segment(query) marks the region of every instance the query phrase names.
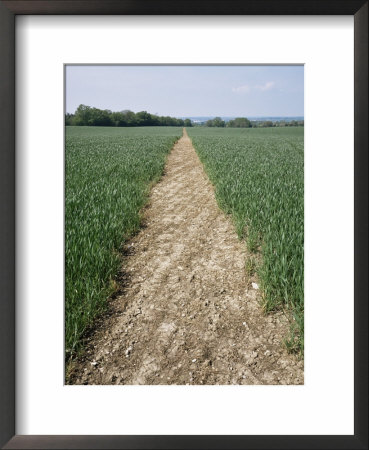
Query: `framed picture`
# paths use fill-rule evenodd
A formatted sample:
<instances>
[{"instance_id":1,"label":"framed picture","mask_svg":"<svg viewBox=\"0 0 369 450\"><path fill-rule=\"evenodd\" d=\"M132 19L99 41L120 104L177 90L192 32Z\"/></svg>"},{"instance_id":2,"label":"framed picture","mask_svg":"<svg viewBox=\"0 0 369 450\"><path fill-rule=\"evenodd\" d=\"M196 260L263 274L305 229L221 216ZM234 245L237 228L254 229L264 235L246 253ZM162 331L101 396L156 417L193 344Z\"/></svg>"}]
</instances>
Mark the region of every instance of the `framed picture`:
<instances>
[{"instance_id":1,"label":"framed picture","mask_svg":"<svg viewBox=\"0 0 369 450\"><path fill-rule=\"evenodd\" d=\"M1 269L0 273L1 369L0 444L6 448L368 448L367 430L368 230L368 3L363 0L319 3L263 0L257 2L197 3L102 1L31 1L0 1L0 90ZM150 339L150 310L143 307L142 298L149 286L138 292L126 322L111 322L90 340L90 356L75 363L75 354L83 336L63 301L79 288L75 282L68 286L70 252L65 256L65 244L71 244L74 226L81 238L81 224L72 220L76 195L71 188L74 162L80 177L82 166L93 163L92 147L107 140L117 148L125 140L139 142L134 156L152 167L173 144L166 173L156 189L155 215L148 207L145 233L160 236L146 264L130 262L140 282L149 276L157 252L165 263L167 239L175 234L154 228L165 219L157 214L169 192L159 191L171 183L170 174L180 170L185 185L185 166L189 164L187 180L197 194L195 203L209 206L214 197L204 198L204 180L195 169L195 149L210 177L209 152L220 157L227 142L228 160L222 159L210 178L217 188L217 175L226 180L225 165L238 159L239 175L246 172L244 148L236 141L247 134L249 129L249 146L256 146L272 132L283 144L282 151L272 138L266 146L280 155L290 190L288 196L297 208L300 200L305 244L305 354L303 325L304 313L292 308L295 326L285 344L301 358L277 351L270 368L265 364L275 344L265 330L278 328L278 322L264 318L253 330L244 318L224 339L230 349L193 347L172 330L174 321L180 332L191 326L198 336L207 332L201 325L205 313L212 309L226 321L232 320L227 310L227 290L233 279L224 281L221 269L214 280L215 299L202 298L198 281L209 276L197 267L177 267L165 279L160 289L169 293L161 302L152 302L152 311L162 318L161 310L178 308L170 276L175 276L178 289L189 288L185 298L199 297L202 310L191 317L160 323L164 341ZM236 271L237 257L223 225L206 231L206 239L191 241L191 247L201 246L218 249L216 258ZM242 220L235 225L240 236L246 232L250 264L240 269L250 275L244 287L253 298L259 296L259 279L254 277L260 235ZM117 361L114 345L121 347L120 356L131 365L131 371L104 372L101 361ZM174 367L154 366L152 358L175 349L181 355ZM139 246L148 256L153 241L140 235L127 242L126 258ZM245 350L249 369L229 362L246 340L254 344ZM73 161L75 142L80 148L92 142L84 163ZM183 242L188 231L177 208L176 221ZM287 171L294 154L290 148L302 155L294 170ZM151 359L140 366L135 353L145 351ZM218 188L216 200L227 209L227 198ZM93 104L97 91L112 102ZM119 207L119 196L112 190L110 208ZM186 103L208 104L206 109L185 108ZM113 100L119 95L126 100L130 111ZM116 153L106 173L117 169ZM224 110L216 113L218 90ZM286 223L291 231L296 217L290 214ZM274 170L271 153L267 160L270 173ZM228 97L233 99L232 110L225 107ZM167 126L164 136L153 128ZM272 95L280 109L270 108ZM276 286L285 276L277 273ZM88 98L86 84L95 95ZM262 315L255 311L249 322ZM241 214L232 200L232 211ZM149 186L157 175L145 180ZM229 283L222 294L220 284ZM232 308L242 311L242 302ZM106 288L113 290L115 279ZM214 353L225 351L221 359ZM116 337L110 331L119 327ZM155 90L155 101L148 100ZM100 168L95 175L103 178Z\"/></svg>"}]
</instances>

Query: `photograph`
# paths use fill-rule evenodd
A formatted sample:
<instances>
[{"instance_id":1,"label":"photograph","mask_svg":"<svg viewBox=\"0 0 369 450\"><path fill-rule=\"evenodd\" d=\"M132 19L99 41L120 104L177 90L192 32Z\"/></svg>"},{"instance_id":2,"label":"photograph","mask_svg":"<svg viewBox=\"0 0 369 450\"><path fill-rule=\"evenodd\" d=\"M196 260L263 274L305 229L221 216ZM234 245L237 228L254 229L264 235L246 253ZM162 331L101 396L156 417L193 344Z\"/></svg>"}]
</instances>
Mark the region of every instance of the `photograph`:
<instances>
[{"instance_id":1,"label":"photograph","mask_svg":"<svg viewBox=\"0 0 369 450\"><path fill-rule=\"evenodd\" d=\"M368 339L368 124L368 0L275 1L187 2L71 1L0 0L0 104L1 256L0 349L1 357L0 448L181 448L185 449L246 448L368 448Z\"/></svg>"},{"instance_id":2,"label":"photograph","mask_svg":"<svg viewBox=\"0 0 369 450\"><path fill-rule=\"evenodd\" d=\"M65 385L304 385L304 65L113 65L65 64L64 69L65 172L64 202L65 286L64 322L65 340Z\"/></svg>"}]
</instances>

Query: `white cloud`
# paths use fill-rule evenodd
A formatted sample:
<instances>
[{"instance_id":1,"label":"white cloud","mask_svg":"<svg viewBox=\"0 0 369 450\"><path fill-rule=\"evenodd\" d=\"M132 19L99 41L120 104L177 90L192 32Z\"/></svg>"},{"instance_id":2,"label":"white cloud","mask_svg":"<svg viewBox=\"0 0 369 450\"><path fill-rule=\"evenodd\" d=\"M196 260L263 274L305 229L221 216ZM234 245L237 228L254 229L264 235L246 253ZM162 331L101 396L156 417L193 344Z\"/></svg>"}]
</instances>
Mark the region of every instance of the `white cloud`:
<instances>
[{"instance_id":1,"label":"white cloud","mask_svg":"<svg viewBox=\"0 0 369 450\"><path fill-rule=\"evenodd\" d=\"M273 88L275 84L275 82L271 81L266 83L262 85L256 85L255 88L256 89L263 91L265 91L269 90Z\"/></svg>"},{"instance_id":2,"label":"white cloud","mask_svg":"<svg viewBox=\"0 0 369 450\"><path fill-rule=\"evenodd\" d=\"M249 85L243 85L241 86L232 88L232 92L239 93L246 93L250 92L251 89Z\"/></svg>"},{"instance_id":3,"label":"white cloud","mask_svg":"<svg viewBox=\"0 0 369 450\"><path fill-rule=\"evenodd\" d=\"M247 84L232 88L232 92L237 93L243 94L248 93L252 90L266 91L270 90L275 86L275 82L273 81L269 81L264 84L260 85L256 85L252 86L248 85Z\"/></svg>"}]
</instances>

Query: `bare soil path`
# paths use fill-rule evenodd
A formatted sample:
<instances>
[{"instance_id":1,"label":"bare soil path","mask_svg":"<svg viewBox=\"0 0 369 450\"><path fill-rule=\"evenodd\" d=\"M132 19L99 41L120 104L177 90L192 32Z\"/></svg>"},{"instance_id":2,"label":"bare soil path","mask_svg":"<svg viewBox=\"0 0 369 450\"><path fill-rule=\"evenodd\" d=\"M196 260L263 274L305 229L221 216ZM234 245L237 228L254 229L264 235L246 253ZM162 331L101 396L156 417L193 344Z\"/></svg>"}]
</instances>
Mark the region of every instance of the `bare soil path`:
<instances>
[{"instance_id":1,"label":"bare soil path","mask_svg":"<svg viewBox=\"0 0 369 450\"><path fill-rule=\"evenodd\" d=\"M124 263L124 271L129 277L121 295L112 302L112 312L102 320L92 336L82 359L76 362L71 369L68 384L303 384L303 362L288 354L281 343L289 325L282 313L265 316L259 304L260 291L253 289L245 273L246 244L239 242L232 223L217 206L213 188L206 175L185 130L184 135L175 145L168 158L164 176L152 190L149 204L144 210L144 227L126 246L128 254Z\"/></svg>"}]
</instances>

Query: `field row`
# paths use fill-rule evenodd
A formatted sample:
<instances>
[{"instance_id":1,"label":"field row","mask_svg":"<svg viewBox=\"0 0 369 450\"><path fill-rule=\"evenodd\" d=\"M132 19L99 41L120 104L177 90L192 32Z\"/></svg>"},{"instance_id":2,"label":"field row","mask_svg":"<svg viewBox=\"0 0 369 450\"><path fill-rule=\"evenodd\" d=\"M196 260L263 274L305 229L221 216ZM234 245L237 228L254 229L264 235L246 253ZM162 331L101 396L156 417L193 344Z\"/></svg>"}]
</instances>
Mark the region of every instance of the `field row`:
<instances>
[{"instance_id":1,"label":"field row","mask_svg":"<svg viewBox=\"0 0 369 450\"><path fill-rule=\"evenodd\" d=\"M262 257L247 261L246 269L250 271L255 270L260 278L266 311L287 307L293 313L292 332L287 344L291 350L303 352L304 315L304 151L303 128L275 129L241 129L237 130L202 128L191 128L188 132L208 175L215 187L218 204L227 213L232 215L239 237L245 238L250 251Z\"/></svg>"},{"instance_id":2,"label":"field row","mask_svg":"<svg viewBox=\"0 0 369 450\"><path fill-rule=\"evenodd\" d=\"M80 349L82 336L98 314L106 308L106 299L115 289L114 278L118 271L121 263L120 251L125 239L137 230L140 224L140 210L146 202L150 187L161 176L168 152L182 133L182 129L173 127L140 128L66 127L65 247L65 319L66 353L68 358Z\"/></svg>"}]
</instances>

